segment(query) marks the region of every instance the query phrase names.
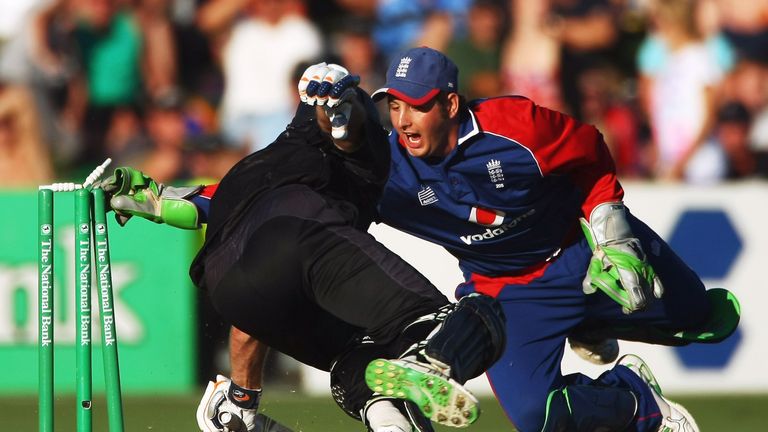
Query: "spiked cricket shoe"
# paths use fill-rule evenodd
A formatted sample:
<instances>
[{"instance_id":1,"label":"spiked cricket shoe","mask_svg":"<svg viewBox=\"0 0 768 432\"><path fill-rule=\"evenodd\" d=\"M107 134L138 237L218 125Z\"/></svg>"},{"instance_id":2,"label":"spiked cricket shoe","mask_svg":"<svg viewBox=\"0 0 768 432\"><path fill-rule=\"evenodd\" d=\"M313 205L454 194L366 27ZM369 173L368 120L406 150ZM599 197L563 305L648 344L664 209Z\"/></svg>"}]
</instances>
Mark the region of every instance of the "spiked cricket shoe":
<instances>
[{"instance_id":1,"label":"spiked cricket shoe","mask_svg":"<svg viewBox=\"0 0 768 432\"><path fill-rule=\"evenodd\" d=\"M396 398L409 400L416 404L422 413L432 421L442 425L453 427L465 427L476 421L479 416L479 402L469 391L460 384L442 373L435 367L429 364L405 359L390 360L378 359L371 362L366 369L365 380L370 389L382 395Z\"/></svg>"},{"instance_id":2,"label":"spiked cricket shoe","mask_svg":"<svg viewBox=\"0 0 768 432\"><path fill-rule=\"evenodd\" d=\"M659 406L663 416L662 423L657 432L701 432L692 416L683 406L672 401L664 397L658 383L647 364L640 358L635 355L629 354L621 357L617 364L625 366L643 379L651 389L655 400Z\"/></svg>"}]
</instances>

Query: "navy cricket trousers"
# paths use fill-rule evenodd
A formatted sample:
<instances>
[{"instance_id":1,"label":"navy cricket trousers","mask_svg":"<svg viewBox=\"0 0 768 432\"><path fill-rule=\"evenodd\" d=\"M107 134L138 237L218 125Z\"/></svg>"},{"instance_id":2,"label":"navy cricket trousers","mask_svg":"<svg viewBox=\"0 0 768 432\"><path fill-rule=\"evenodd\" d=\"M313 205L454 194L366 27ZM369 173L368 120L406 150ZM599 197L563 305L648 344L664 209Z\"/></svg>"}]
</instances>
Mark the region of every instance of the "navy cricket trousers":
<instances>
[{"instance_id":1,"label":"navy cricket trousers","mask_svg":"<svg viewBox=\"0 0 768 432\"><path fill-rule=\"evenodd\" d=\"M615 387L633 390L639 400L638 412L630 431L655 431L659 424L659 409L646 385L637 377L621 365L594 379L579 373L562 376L561 367L566 338L578 327L587 322L604 327L633 325L638 326L649 325L673 329L695 328L707 319L710 309L701 280L671 249L662 239L645 224L629 214L630 225L665 287L663 298L652 302L646 310L625 315L618 304L600 291L587 296L582 290L582 282L592 254L585 238L564 249L561 255L551 263L542 276L527 283L505 285L498 297L507 318L507 346L502 358L486 373L498 399L508 416L521 432L537 432L541 430L545 419L548 395L552 391L570 385L589 385ZM478 288L472 281L458 286L457 295L462 296ZM572 413L577 416L590 413Z\"/></svg>"}]
</instances>

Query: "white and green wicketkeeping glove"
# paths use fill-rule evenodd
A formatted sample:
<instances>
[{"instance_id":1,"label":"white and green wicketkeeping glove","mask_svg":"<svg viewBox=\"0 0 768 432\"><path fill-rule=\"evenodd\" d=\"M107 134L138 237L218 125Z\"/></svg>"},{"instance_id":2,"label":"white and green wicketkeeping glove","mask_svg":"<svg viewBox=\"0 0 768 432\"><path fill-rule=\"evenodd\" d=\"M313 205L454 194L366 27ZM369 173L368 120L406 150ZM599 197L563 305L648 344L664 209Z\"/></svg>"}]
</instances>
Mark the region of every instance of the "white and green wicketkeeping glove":
<instances>
[{"instance_id":1,"label":"white and green wicketkeeping glove","mask_svg":"<svg viewBox=\"0 0 768 432\"><path fill-rule=\"evenodd\" d=\"M129 167L121 167L116 169L113 175L98 184L110 197L110 206L115 211L116 219L120 225L124 225L133 216L138 216L159 223L165 223L169 225L185 229L195 229L199 228L197 207L188 198L201 190L202 186L184 187L169 187L155 181L140 171Z\"/></svg>"},{"instance_id":2,"label":"white and green wicketkeeping glove","mask_svg":"<svg viewBox=\"0 0 768 432\"><path fill-rule=\"evenodd\" d=\"M633 236L627 220L625 206L620 202L600 204L592 210L589 223L581 217L581 225L593 253L583 284L583 289L586 294L592 294L599 289L622 306L624 313L628 314L645 308L653 297L661 298L663 294L663 287L653 268L648 262L639 240Z\"/></svg>"}]
</instances>

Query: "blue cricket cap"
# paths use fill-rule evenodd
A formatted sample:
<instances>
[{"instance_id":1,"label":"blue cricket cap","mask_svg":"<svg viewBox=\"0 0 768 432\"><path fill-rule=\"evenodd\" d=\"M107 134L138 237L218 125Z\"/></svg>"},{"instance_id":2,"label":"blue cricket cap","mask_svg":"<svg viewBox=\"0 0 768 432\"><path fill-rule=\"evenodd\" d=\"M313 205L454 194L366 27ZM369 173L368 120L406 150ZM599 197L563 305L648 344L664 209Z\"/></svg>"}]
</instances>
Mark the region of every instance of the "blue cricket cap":
<instances>
[{"instance_id":1,"label":"blue cricket cap","mask_svg":"<svg viewBox=\"0 0 768 432\"><path fill-rule=\"evenodd\" d=\"M424 46L407 50L394 60L390 65L387 72L385 85L372 94L374 101L380 100L384 95L389 94L411 105L420 106L430 101L441 91L452 93L458 92L458 69L452 61L439 51Z\"/></svg>"}]
</instances>

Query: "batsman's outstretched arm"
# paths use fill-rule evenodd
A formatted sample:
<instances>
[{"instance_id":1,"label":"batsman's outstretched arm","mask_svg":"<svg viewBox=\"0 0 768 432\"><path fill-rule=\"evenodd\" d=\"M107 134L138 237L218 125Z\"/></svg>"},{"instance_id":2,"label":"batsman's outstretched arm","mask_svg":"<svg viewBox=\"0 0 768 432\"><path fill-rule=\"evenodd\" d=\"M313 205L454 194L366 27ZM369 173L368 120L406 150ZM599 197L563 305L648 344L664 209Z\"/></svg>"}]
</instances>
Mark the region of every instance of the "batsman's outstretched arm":
<instances>
[{"instance_id":1,"label":"batsman's outstretched arm","mask_svg":"<svg viewBox=\"0 0 768 432\"><path fill-rule=\"evenodd\" d=\"M246 333L245 333L232 326L230 333L230 342L229 351L232 380L243 386L250 388L261 388L265 360L269 347Z\"/></svg>"},{"instance_id":2,"label":"batsman's outstretched arm","mask_svg":"<svg viewBox=\"0 0 768 432\"><path fill-rule=\"evenodd\" d=\"M201 431L208 432L220 431L253 432L260 431L259 427L263 428L264 418L259 419L258 408L262 392L261 388L263 367L268 347L255 339L233 327L230 334L230 357L232 373L231 379L218 374L215 382L209 382L198 408L196 418Z\"/></svg>"},{"instance_id":3,"label":"batsman's outstretched arm","mask_svg":"<svg viewBox=\"0 0 768 432\"><path fill-rule=\"evenodd\" d=\"M308 67L304 72L298 83L298 91L301 101L311 106L315 105L320 129L330 134L337 148L346 152L353 152L363 143L363 127L367 113L361 99L361 91L356 88L360 81L359 76L351 75L343 66L322 62Z\"/></svg>"}]
</instances>

